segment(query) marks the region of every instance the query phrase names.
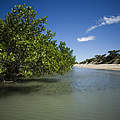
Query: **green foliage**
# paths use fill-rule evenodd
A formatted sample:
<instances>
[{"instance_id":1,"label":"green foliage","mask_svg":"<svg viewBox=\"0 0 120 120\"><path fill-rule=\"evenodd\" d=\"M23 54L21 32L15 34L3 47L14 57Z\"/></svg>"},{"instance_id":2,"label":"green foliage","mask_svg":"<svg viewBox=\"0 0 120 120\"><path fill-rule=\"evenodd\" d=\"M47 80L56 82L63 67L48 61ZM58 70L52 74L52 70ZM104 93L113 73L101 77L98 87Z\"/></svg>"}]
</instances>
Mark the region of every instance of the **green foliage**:
<instances>
[{"instance_id":1,"label":"green foliage","mask_svg":"<svg viewBox=\"0 0 120 120\"><path fill-rule=\"evenodd\" d=\"M90 64L88 63L95 64L120 64L120 50L111 50L113 51L108 51L108 55L106 57L106 54L101 55L97 55L93 58L89 59L87 59L84 61L80 62L80 64Z\"/></svg>"},{"instance_id":2,"label":"green foliage","mask_svg":"<svg viewBox=\"0 0 120 120\"><path fill-rule=\"evenodd\" d=\"M120 53L119 55L120 50L111 50L113 51L108 51L109 54L106 58L106 62L110 64L115 62L114 61L118 58L119 59L120 55ZM119 61L120 60L118 60L118 61Z\"/></svg>"},{"instance_id":3,"label":"green foliage","mask_svg":"<svg viewBox=\"0 0 120 120\"><path fill-rule=\"evenodd\" d=\"M9 80L21 76L30 77L34 75L40 75L55 73L53 72L59 73L70 70L70 66L72 66L75 62L75 57L72 56L73 51L69 49L71 48L66 47L66 46L65 42L60 42L60 43L59 47L56 43L56 40L53 40L55 33L52 33L51 30L48 30L44 27L47 23L47 17L41 18L36 19L37 12L30 6L22 5L15 5L15 6L12 10L12 12L7 14L7 15L4 21L0 19L0 75L1 77Z\"/></svg>"}]
</instances>

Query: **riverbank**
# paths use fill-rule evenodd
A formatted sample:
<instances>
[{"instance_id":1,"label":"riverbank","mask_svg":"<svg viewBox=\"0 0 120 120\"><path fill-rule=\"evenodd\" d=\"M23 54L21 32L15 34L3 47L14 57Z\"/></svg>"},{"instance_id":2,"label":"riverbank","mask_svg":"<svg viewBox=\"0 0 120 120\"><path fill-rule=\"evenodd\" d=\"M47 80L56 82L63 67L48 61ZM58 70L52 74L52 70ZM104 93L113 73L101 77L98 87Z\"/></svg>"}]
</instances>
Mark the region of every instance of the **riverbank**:
<instances>
[{"instance_id":1,"label":"riverbank","mask_svg":"<svg viewBox=\"0 0 120 120\"><path fill-rule=\"evenodd\" d=\"M87 68L98 69L109 70L113 70L120 71L120 64L96 64L98 65L94 64L75 64L74 66L83 68Z\"/></svg>"}]
</instances>

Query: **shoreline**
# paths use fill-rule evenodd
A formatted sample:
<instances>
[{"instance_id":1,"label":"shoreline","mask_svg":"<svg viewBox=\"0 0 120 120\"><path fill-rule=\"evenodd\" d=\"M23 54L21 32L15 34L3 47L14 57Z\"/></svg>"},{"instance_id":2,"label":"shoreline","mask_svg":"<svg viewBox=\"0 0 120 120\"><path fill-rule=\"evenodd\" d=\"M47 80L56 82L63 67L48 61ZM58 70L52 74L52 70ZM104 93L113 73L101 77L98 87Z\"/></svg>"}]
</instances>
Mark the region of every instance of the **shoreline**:
<instances>
[{"instance_id":1,"label":"shoreline","mask_svg":"<svg viewBox=\"0 0 120 120\"><path fill-rule=\"evenodd\" d=\"M86 68L96 69L105 70L109 70L120 71L120 64L74 64L73 66L77 67Z\"/></svg>"}]
</instances>

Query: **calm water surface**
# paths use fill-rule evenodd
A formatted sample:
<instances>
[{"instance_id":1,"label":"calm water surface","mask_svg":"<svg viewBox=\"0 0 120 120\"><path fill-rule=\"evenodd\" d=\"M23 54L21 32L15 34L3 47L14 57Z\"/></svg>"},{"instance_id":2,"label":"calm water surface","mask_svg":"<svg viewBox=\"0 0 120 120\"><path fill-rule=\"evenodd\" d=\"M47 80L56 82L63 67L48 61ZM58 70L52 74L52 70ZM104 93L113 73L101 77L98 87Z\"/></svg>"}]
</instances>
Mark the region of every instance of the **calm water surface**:
<instances>
[{"instance_id":1,"label":"calm water surface","mask_svg":"<svg viewBox=\"0 0 120 120\"><path fill-rule=\"evenodd\" d=\"M47 82L47 83L35 81L35 82L24 83L23 86L25 85L29 88L31 85L33 90L25 92L17 90L16 92L11 92L13 93L2 97L0 97L0 120L120 120L120 72L118 71L113 71L99 70L80 68L75 67L73 70L63 76L59 76L56 78L60 79L60 82L52 82L54 83Z\"/></svg>"}]
</instances>

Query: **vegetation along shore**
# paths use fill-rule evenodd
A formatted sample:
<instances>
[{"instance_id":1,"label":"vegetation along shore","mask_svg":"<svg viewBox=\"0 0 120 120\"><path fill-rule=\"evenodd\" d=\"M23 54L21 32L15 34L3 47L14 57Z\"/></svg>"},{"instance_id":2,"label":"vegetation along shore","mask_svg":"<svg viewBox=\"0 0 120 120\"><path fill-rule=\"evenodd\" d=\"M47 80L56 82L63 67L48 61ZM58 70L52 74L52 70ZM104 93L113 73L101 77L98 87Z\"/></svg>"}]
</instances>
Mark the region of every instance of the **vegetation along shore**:
<instances>
[{"instance_id":1,"label":"vegetation along shore","mask_svg":"<svg viewBox=\"0 0 120 120\"><path fill-rule=\"evenodd\" d=\"M74 66L83 68L87 68L98 69L109 70L113 70L120 71L120 64L75 64Z\"/></svg>"},{"instance_id":2,"label":"vegetation along shore","mask_svg":"<svg viewBox=\"0 0 120 120\"><path fill-rule=\"evenodd\" d=\"M25 5L15 5L15 7L6 15L5 19L0 19L0 81L17 81L18 78L22 77L26 78L30 78L33 76L42 76L45 74L62 73L66 71L70 70L70 68L75 62L75 56L73 56L73 50L66 46L66 44L63 40L59 42L61 43L57 44L57 40L54 39L56 33L52 33L50 29L47 29L46 25L47 23L47 16L39 18L36 18L37 12L38 11L34 10L31 6L28 6L24 4Z\"/></svg>"},{"instance_id":3,"label":"vegetation along shore","mask_svg":"<svg viewBox=\"0 0 120 120\"><path fill-rule=\"evenodd\" d=\"M110 70L116 70L120 71L120 50L112 50L107 52L109 53L107 54L99 55L95 55L95 57L88 59L87 59L83 61L78 64L73 65L75 66L85 68L101 69Z\"/></svg>"}]
</instances>

